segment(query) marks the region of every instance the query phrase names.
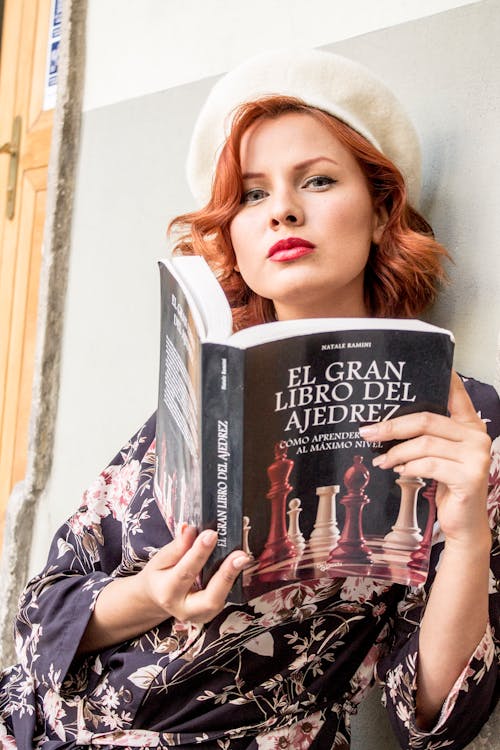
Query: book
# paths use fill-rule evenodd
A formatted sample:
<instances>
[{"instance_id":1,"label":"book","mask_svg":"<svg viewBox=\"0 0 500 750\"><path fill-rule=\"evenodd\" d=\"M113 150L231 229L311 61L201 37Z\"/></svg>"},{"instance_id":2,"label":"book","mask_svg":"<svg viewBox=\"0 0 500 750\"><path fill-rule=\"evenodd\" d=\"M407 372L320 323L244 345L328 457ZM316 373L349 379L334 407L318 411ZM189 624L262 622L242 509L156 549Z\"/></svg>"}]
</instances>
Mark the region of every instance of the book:
<instances>
[{"instance_id":1,"label":"book","mask_svg":"<svg viewBox=\"0 0 500 750\"><path fill-rule=\"evenodd\" d=\"M162 311L159 394L157 422L155 489L160 510L173 535L182 523L218 530L217 546L201 575L204 586L226 555L238 548L250 554L253 564L238 577L229 601L242 602L287 582L330 577L362 576L410 585L422 583L427 576L435 511L435 486L421 477L407 478L372 466L372 457L389 446L365 442L359 434L359 426L418 410L446 413L454 344L451 332L420 321L403 319L334 318L281 321L254 326L233 334L230 308L220 285L201 257L178 257L160 261Z\"/></svg>"}]
</instances>

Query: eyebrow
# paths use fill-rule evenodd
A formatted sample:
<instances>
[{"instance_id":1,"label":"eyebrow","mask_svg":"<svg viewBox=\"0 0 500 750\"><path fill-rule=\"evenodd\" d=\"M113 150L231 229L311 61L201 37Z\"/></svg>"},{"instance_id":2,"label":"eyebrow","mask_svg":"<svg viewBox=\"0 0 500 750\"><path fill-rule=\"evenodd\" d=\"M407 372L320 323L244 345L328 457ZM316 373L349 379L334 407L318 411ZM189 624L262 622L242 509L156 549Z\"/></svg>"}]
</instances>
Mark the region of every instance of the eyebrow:
<instances>
[{"instance_id":1,"label":"eyebrow","mask_svg":"<svg viewBox=\"0 0 500 750\"><path fill-rule=\"evenodd\" d=\"M294 171L299 171L303 169L308 167L317 162L323 161L327 161L337 166L339 166L338 162L328 157L324 156L317 156L300 162L293 167ZM265 176L265 173L259 172L245 172L242 176L243 179L261 178Z\"/></svg>"}]
</instances>

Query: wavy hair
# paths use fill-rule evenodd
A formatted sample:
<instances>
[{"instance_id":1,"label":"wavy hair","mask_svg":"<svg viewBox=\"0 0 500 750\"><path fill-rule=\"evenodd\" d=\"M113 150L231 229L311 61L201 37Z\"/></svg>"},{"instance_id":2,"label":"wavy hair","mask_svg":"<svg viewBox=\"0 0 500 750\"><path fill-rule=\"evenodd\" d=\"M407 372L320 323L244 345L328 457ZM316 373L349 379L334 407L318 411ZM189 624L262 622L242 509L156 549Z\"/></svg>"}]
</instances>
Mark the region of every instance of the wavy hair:
<instances>
[{"instance_id":1,"label":"wavy hair","mask_svg":"<svg viewBox=\"0 0 500 750\"><path fill-rule=\"evenodd\" d=\"M209 201L202 209L179 216L170 223L168 232L177 234L174 254L202 255L212 268L225 292L232 309L235 330L276 319L272 301L258 295L249 288L239 273L235 271L236 257L230 240L229 225L239 209L243 190L240 160L240 144L244 132L259 119L271 119L287 113L304 113L314 118L327 129L353 154L366 178L375 210L385 206L388 217L379 245L372 245L365 272L364 283L365 302L373 317L415 317L433 302L444 277L443 260L449 256L445 248L435 240L430 225L408 202L404 179L397 167L362 136L337 118L294 97L269 96L240 105L235 112L231 131L218 160Z\"/></svg>"}]
</instances>

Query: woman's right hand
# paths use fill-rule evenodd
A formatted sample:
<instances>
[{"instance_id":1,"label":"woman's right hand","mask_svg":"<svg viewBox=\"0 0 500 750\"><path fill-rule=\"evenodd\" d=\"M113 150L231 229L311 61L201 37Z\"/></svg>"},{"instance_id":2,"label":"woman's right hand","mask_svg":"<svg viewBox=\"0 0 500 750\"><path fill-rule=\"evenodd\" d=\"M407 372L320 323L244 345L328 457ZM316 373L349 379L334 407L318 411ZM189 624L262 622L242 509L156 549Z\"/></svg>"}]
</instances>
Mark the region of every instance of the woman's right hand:
<instances>
[{"instance_id":1,"label":"woman's right hand","mask_svg":"<svg viewBox=\"0 0 500 750\"><path fill-rule=\"evenodd\" d=\"M222 610L232 586L244 567L250 562L250 558L241 551L236 550L227 557L205 587L201 589L196 584L197 579L217 543L217 533L209 529L198 534L194 527L183 525L179 533L172 542L161 548L135 577L139 596L144 599L144 606L153 616L156 611L159 623L171 615L179 620L203 623L210 621Z\"/></svg>"},{"instance_id":2,"label":"woman's right hand","mask_svg":"<svg viewBox=\"0 0 500 750\"><path fill-rule=\"evenodd\" d=\"M103 588L96 600L95 607L78 648L78 653L95 652L130 639L146 632L170 617L202 624L214 618L223 608L229 593L238 575L251 559L241 551L233 551L223 562L204 589L196 588L196 580L217 542L216 531L206 530L198 534L195 528L185 525L171 543L164 546L150 559L139 573L126 577L116 578Z\"/></svg>"}]
</instances>

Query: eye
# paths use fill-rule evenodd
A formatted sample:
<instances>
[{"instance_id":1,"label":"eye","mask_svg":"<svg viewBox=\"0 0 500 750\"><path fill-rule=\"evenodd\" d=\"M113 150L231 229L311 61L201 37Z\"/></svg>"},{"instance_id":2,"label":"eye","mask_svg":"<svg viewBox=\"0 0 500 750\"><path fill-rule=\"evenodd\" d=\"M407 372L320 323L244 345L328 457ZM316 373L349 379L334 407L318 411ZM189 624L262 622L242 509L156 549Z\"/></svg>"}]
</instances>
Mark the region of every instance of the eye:
<instances>
[{"instance_id":1,"label":"eye","mask_svg":"<svg viewBox=\"0 0 500 750\"><path fill-rule=\"evenodd\" d=\"M338 181L326 175L317 175L309 178L303 183L303 188L311 188L314 190L324 190Z\"/></svg>"},{"instance_id":2,"label":"eye","mask_svg":"<svg viewBox=\"0 0 500 750\"><path fill-rule=\"evenodd\" d=\"M243 204L248 204L255 203L261 200L267 196L267 192L262 189L258 188L252 188L242 193L241 202Z\"/></svg>"}]
</instances>

